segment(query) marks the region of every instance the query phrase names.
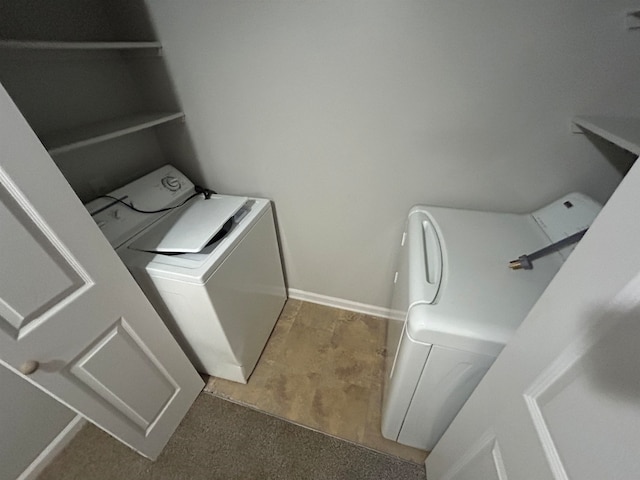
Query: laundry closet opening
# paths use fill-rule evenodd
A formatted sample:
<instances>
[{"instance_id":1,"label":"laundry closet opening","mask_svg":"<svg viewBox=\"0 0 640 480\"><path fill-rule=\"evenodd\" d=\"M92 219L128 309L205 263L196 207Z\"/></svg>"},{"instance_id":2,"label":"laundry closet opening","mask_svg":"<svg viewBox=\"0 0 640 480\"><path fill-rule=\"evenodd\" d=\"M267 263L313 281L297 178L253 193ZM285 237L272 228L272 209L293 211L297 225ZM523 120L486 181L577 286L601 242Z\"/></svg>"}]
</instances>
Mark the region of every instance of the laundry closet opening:
<instances>
[{"instance_id":1,"label":"laundry closet opening","mask_svg":"<svg viewBox=\"0 0 640 480\"><path fill-rule=\"evenodd\" d=\"M598 111L632 111L634 97L623 90L636 79L626 41L597 29L600 47L589 54L590 27L604 27L597 18L612 15L605 5L573 6L590 12L578 16L549 2L526 9L514 4L505 8L424 2L195 2L76 0L0 0L0 80L83 204L106 209L93 217L134 275L201 372L214 374L206 388L212 393L420 463L426 454L381 437L385 363L394 363L386 338L394 278L399 279L403 225L411 205L522 215L534 212L572 190L584 190L603 205L640 153L634 119L597 116ZM153 236L176 215L133 215L125 204L107 206L106 194L149 210L176 207L196 185L221 192L217 198L188 200L185 207L205 210L231 192L243 200L199 237L195 250L185 250L182 236L168 248ZM210 333L182 330L176 317L225 315L236 308L269 318L270 327L229 329L220 322L217 335L227 341L215 363L229 367L225 372L206 366L199 341ZM431 290L420 301L437 304L447 286L447 242L429 222L423 253L442 261L428 262L425 274ZM150 203L128 189L151 174L162 188L150 188ZM613 58L626 66L613 86L601 66ZM205 291L198 301L167 285L171 280ZM225 293L231 284L236 292L250 288L260 302ZM118 230L130 217L138 231ZM251 368L237 359L252 350ZM223 293L213 302L208 281ZM216 314L192 307L209 302ZM245 276L254 271L269 272L264 278ZM396 341L408 332L401 330L390 333ZM472 243L460 255L474 251ZM231 225L224 238L217 235Z\"/></svg>"}]
</instances>

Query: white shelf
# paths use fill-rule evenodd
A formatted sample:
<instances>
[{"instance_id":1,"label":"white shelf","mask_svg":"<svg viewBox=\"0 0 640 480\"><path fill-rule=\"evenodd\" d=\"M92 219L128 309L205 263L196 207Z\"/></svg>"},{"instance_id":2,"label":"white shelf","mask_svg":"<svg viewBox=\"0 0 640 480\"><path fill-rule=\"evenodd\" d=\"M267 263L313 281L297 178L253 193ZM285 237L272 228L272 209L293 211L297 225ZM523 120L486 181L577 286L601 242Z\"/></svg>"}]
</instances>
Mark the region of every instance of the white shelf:
<instances>
[{"instance_id":1,"label":"white shelf","mask_svg":"<svg viewBox=\"0 0 640 480\"><path fill-rule=\"evenodd\" d=\"M640 156L640 118L624 117L585 116L573 118L573 123L582 129L589 131L626 150Z\"/></svg>"},{"instance_id":2,"label":"white shelf","mask_svg":"<svg viewBox=\"0 0 640 480\"><path fill-rule=\"evenodd\" d=\"M42 136L41 140L51 156L56 155L94 144L102 142L178 119L184 118L184 113L178 112L176 113L164 113L140 114L124 118L88 125L69 131L55 132Z\"/></svg>"},{"instance_id":3,"label":"white shelf","mask_svg":"<svg viewBox=\"0 0 640 480\"><path fill-rule=\"evenodd\" d=\"M10 40L0 40L0 49L25 50L129 50L152 49L161 49L161 42L75 42L53 41L32 41Z\"/></svg>"}]
</instances>

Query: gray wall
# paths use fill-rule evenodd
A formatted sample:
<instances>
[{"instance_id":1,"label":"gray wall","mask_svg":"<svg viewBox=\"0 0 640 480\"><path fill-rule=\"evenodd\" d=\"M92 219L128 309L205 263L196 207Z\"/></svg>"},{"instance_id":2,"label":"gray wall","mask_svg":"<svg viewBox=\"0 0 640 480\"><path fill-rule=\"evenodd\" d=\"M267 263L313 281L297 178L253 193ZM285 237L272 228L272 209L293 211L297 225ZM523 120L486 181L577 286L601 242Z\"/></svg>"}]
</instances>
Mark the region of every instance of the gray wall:
<instances>
[{"instance_id":1,"label":"gray wall","mask_svg":"<svg viewBox=\"0 0 640 480\"><path fill-rule=\"evenodd\" d=\"M147 0L198 156L177 161L189 174L223 192L267 196L275 201L290 287L379 306L387 305L396 251L404 216L413 203L518 212L530 211L572 190L580 190L604 202L619 183L620 174L584 136L569 133L573 114L628 114L638 111L640 92L638 88L640 35L623 30L623 13L634 4L626 1L574 0L444 1L440 0L196 1Z\"/></svg>"},{"instance_id":2,"label":"gray wall","mask_svg":"<svg viewBox=\"0 0 640 480\"><path fill-rule=\"evenodd\" d=\"M61 431L75 417L74 413L61 404L4 367L0 366L0 433L0 479L14 479L26 469L40 453Z\"/></svg>"}]
</instances>

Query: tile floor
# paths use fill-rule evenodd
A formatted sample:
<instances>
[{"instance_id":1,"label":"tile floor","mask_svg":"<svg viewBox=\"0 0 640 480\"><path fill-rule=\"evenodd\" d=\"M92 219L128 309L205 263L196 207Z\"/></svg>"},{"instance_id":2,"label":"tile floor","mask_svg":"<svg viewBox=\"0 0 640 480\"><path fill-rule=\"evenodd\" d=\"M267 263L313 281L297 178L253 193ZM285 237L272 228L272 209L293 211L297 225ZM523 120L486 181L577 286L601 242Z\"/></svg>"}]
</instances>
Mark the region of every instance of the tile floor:
<instances>
[{"instance_id":1,"label":"tile floor","mask_svg":"<svg viewBox=\"0 0 640 480\"><path fill-rule=\"evenodd\" d=\"M257 366L246 385L210 377L205 388L207 392L257 409L328 434L418 463L423 463L427 452L398 444L383 438L380 433L380 422L385 355L386 321L379 318L295 300L288 300Z\"/></svg>"}]
</instances>

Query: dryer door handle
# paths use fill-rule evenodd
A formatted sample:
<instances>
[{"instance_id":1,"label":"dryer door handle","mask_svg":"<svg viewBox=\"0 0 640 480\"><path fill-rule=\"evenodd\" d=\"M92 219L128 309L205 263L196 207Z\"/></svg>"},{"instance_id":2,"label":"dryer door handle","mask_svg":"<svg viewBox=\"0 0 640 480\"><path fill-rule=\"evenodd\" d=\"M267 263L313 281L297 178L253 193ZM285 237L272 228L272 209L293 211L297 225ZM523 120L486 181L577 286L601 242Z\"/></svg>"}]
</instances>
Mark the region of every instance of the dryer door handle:
<instances>
[{"instance_id":1,"label":"dryer door handle","mask_svg":"<svg viewBox=\"0 0 640 480\"><path fill-rule=\"evenodd\" d=\"M409 256L412 260L409 266L410 290L410 296L413 301L428 303L433 303L439 290L442 278L443 268L443 261L440 241L433 222L424 212L417 212L410 216L409 225Z\"/></svg>"}]
</instances>

